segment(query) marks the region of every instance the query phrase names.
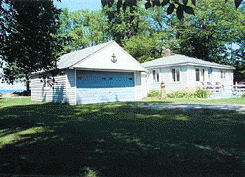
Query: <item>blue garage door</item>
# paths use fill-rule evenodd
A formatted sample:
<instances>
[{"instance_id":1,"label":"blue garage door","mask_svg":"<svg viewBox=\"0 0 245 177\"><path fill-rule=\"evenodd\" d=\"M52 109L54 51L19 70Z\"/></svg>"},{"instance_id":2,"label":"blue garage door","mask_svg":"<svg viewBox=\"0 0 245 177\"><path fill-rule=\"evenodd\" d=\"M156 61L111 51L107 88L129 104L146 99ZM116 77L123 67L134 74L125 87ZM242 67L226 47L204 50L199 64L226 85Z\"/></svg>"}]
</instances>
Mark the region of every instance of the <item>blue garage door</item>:
<instances>
[{"instance_id":1,"label":"blue garage door","mask_svg":"<svg viewBox=\"0 0 245 177\"><path fill-rule=\"evenodd\" d=\"M133 101L135 100L134 77L134 73L105 72L85 71L77 71L77 98L78 104L84 104L101 103L106 102L127 101Z\"/></svg>"}]
</instances>

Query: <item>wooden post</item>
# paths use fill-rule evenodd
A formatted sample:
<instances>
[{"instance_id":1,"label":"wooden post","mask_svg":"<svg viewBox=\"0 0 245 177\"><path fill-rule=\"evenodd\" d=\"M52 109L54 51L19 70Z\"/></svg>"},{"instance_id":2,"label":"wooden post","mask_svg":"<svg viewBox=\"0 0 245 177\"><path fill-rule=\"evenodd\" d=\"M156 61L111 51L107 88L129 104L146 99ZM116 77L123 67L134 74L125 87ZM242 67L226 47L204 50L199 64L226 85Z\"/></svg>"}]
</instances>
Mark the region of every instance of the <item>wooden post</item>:
<instances>
[{"instance_id":1,"label":"wooden post","mask_svg":"<svg viewBox=\"0 0 245 177\"><path fill-rule=\"evenodd\" d=\"M166 84L162 81L160 85L161 89L161 98L162 100L166 100L166 87L165 89L166 85Z\"/></svg>"}]
</instances>

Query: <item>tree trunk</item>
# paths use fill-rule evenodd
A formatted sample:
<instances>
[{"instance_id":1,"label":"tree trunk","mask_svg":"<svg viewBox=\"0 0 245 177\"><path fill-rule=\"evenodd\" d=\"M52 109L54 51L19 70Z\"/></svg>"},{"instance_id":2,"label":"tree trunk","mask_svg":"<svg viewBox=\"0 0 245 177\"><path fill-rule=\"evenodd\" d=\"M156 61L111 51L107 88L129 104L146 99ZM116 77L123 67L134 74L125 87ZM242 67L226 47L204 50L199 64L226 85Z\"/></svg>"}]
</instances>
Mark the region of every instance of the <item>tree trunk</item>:
<instances>
[{"instance_id":1,"label":"tree trunk","mask_svg":"<svg viewBox=\"0 0 245 177\"><path fill-rule=\"evenodd\" d=\"M29 77L26 75L25 79L26 77L26 90L29 94L30 92L30 84Z\"/></svg>"},{"instance_id":2,"label":"tree trunk","mask_svg":"<svg viewBox=\"0 0 245 177\"><path fill-rule=\"evenodd\" d=\"M28 81L30 80L26 81L26 90L29 94L30 90L30 81Z\"/></svg>"}]
</instances>

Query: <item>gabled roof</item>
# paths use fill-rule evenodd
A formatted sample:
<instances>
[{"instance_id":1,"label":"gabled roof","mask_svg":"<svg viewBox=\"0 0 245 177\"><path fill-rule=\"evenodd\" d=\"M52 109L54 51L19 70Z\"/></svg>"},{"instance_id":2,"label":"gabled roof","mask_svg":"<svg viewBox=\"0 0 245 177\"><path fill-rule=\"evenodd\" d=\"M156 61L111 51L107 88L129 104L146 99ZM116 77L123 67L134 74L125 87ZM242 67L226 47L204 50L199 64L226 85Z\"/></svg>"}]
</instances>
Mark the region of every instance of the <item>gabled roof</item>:
<instances>
[{"instance_id":1,"label":"gabled roof","mask_svg":"<svg viewBox=\"0 0 245 177\"><path fill-rule=\"evenodd\" d=\"M173 55L161 58L151 61L143 63L142 65L148 69L153 68L165 67L172 66L189 65L199 66L206 67L218 68L225 69L231 69L235 70L235 67L230 66L228 65L224 65L212 62L206 61L199 59L194 58L183 55L177 54L175 54Z\"/></svg>"},{"instance_id":2,"label":"gabled roof","mask_svg":"<svg viewBox=\"0 0 245 177\"><path fill-rule=\"evenodd\" d=\"M60 69L70 68L85 69L101 70L128 71L146 71L146 69L134 58L129 54L121 47L114 41L110 41L105 43L83 49L73 52L61 56L59 61L56 66ZM112 55L114 55L117 57L117 61L114 64L111 60Z\"/></svg>"},{"instance_id":3,"label":"gabled roof","mask_svg":"<svg viewBox=\"0 0 245 177\"><path fill-rule=\"evenodd\" d=\"M90 56L94 54L102 49L107 46L114 42L115 41L111 41L109 42L103 43L98 45L82 49L69 53L63 55L58 59L60 59L57 64L57 67L60 69L68 68L71 67L76 64L80 62Z\"/></svg>"}]
</instances>

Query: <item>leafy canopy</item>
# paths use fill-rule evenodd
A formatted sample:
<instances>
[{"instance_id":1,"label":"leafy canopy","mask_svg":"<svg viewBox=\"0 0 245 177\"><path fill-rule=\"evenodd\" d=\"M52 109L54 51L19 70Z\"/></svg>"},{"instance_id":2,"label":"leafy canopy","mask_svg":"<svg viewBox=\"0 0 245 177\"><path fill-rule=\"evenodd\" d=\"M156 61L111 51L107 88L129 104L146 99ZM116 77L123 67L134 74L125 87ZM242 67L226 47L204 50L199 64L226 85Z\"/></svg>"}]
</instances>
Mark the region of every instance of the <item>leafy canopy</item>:
<instances>
[{"instance_id":1,"label":"leafy canopy","mask_svg":"<svg viewBox=\"0 0 245 177\"><path fill-rule=\"evenodd\" d=\"M148 9L156 6L163 7L169 5L167 9L167 13L170 14L172 14L175 10L176 12L176 14L179 19L183 19L184 13L195 15L194 14L193 4L195 7L197 3L197 0L146 0L145 3L145 8ZM117 8L118 10L122 7L124 11L125 12L128 6L130 9L130 11L134 11L135 7L137 6L137 2L143 0L118 0L117 3ZM114 0L101 0L102 5L103 7L108 6L109 8L113 6L114 2ZM242 0L234 0L235 7L238 8L242 2ZM227 2L230 0L225 0L223 1Z\"/></svg>"}]
</instances>

